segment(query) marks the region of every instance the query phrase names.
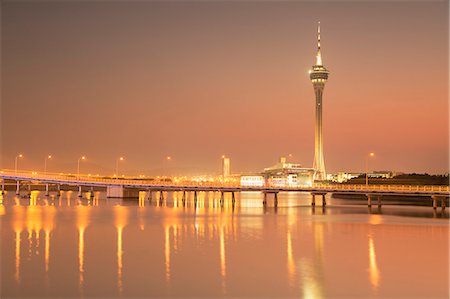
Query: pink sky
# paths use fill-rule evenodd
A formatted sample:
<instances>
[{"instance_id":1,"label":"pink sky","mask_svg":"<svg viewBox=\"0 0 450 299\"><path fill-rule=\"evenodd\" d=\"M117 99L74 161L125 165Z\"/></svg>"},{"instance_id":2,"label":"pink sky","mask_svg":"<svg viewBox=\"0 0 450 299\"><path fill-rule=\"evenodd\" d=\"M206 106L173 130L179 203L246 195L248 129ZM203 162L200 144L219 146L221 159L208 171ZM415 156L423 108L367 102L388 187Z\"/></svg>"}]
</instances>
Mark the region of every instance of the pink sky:
<instances>
[{"instance_id":1,"label":"pink sky","mask_svg":"<svg viewBox=\"0 0 450 299\"><path fill-rule=\"evenodd\" d=\"M293 160L311 168L314 155L314 91L307 72L315 60L317 20L322 23L322 54L324 64L331 72L324 94L324 130L325 164L328 172L364 170L366 157L369 152L376 152L370 163L370 169L415 172L443 173L449 170L448 108L448 1L430 2L280 2L110 2L56 3L2 2L2 168L14 168L14 156L22 152L25 156L18 168L41 169L48 152L55 156L48 168L52 171L75 171L78 157L85 154L90 162L82 164L86 172L113 173L117 156L125 155L126 161L120 165L125 173L142 173L161 168L181 168L180 172L219 172L223 153L231 158L233 172L257 171L275 163L279 156L292 154ZM166 155L174 157L169 166L163 162Z\"/></svg>"}]
</instances>

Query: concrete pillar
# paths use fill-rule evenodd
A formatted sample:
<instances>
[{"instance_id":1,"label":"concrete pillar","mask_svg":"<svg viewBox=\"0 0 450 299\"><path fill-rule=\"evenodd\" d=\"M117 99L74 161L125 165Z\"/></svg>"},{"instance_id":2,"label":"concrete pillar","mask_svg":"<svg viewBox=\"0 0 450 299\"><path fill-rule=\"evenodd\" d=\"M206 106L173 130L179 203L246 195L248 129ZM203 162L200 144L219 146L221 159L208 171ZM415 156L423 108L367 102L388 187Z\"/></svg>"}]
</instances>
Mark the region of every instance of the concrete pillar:
<instances>
[{"instance_id":1,"label":"concrete pillar","mask_svg":"<svg viewBox=\"0 0 450 299\"><path fill-rule=\"evenodd\" d=\"M49 184L46 184L45 187L45 196L49 196Z\"/></svg>"},{"instance_id":2,"label":"concrete pillar","mask_svg":"<svg viewBox=\"0 0 450 299\"><path fill-rule=\"evenodd\" d=\"M194 191L194 204L197 205L197 191Z\"/></svg>"},{"instance_id":3,"label":"concrete pillar","mask_svg":"<svg viewBox=\"0 0 450 299\"><path fill-rule=\"evenodd\" d=\"M278 203L278 192L274 193L274 206L277 207Z\"/></svg>"},{"instance_id":4,"label":"concrete pillar","mask_svg":"<svg viewBox=\"0 0 450 299\"><path fill-rule=\"evenodd\" d=\"M325 198L326 194L322 194L322 206L325 207L327 203L326 202L326 196Z\"/></svg>"},{"instance_id":5,"label":"concrete pillar","mask_svg":"<svg viewBox=\"0 0 450 299\"><path fill-rule=\"evenodd\" d=\"M264 207L267 203L267 194L268 193L264 192L263 203Z\"/></svg>"},{"instance_id":6,"label":"concrete pillar","mask_svg":"<svg viewBox=\"0 0 450 299\"><path fill-rule=\"evenodd\" d=\"M187 191L183 190L182 198L182 202L184 205L186 198L186 192Z\"/></svg>"},{"instance_id":7,"label":"concrete pillar","mask_svg":"<svg viewBox=\"0 0 450 299\"><path fill-rule=\"evenodd\" d=\"M90 198L93 199L94 197L94 188L92 185L90 188Z\"/></svg>"},{"instance_id":8,"label":"concrete pillar","mask_svg":"<svg viewBox=\"0 0 450 299\"><path fill-rule=\"evenodd\" d=\"M5 190L5 186L4 179L2 179L2 189L1 194L4 195L5 193L4 188Z\"/></svg>"},{"instance_id":9,"label":"concrete pillar","mask_svg":"<svg viewBox=\"0 0 450 299\"><path fill-rule=\"evenodd\" d=\"M61 186L59 183L57 186L57 196L60 197L61 195Z\"/></svg>"},{"instance_id":10,"label":"concrete pillar","mask_svg":"<svg viewBox=\"0 0 450 299\"><path fill-rule=\"evenodd\" d=\"M437 208L437 196L432 196L433 208L435 211Z\"/></svg>"},{"instance_id":11,"label":"concrete pillar","mask_svg":"<svg viewBox=\"0 0 450 299\"><path fill-rule=\"evenodd\" d=\"M371 195L367 195L368 201L368 207L370 208L372 205L372 199Z\"/></svg>"},{"instance_id":12,"label":"concrete pillar","mask_svg":"<svg viewBox=\"0 0 450 299\"><path fill-rule=\"evenodd\" d=\"M20 181L17 181L16 184L16 195L19 195L20 193Z\"/></svg>"},{"instance_id":13,"label":"concrete pillar","mask_svg":"<svg viewBox=\"0 0 450 299\"><path fill-rule=\"evenodd\" d=\"M164 198L163 192L161 189L160 194L160 199L159 197L160 204L163 202Z\"/></svg>"},{"instance_id":14,"label":"concrete pillar","mask_svg":"<svg viewBox=\"0 0 450 299\"><path fill-rule=\"evenodd\" d=\"M220 204L221 205L223 205L224 201L224 193L225 192L221 191Z\"/></svg>"},{"instance_id":15,"label":"concrete pillar","mask_svg":"<svg viewBox=\"0 0 450 299\"><path fill-rule=\"evenodd\" d=\"M232 203L234 206L235 202L235 192L232 192Z\"/></svg>"},{"instance_id":16,"label":"concrete pillar","mask_svg":"<svg viewBox=\"0 0 450 299\"><path fill-rule=\"evenodd\" d=\"M446 198L444 196L442 197L441 198L441 203L442 211L444 211L446 207L446 201L445 203Z\"/></svg>"},{"instance_id":17,"label":"concrete pillar","mask_svg":"<svg viewBox=\"0 0 450 299\"><path fill-rule=\"evenodd\" d=\"M152 200L152 191L150 190L148 190L148 201L151 202Z\"/></svg>"},{"instance_id":18,"label":"concrete pillar","mask_svg":"<svg viewBox=\"0 0 450 299\"><path fill-rule=\"evenodd\" d=\"M31 196L31 184L28 184L28 188L27 193L28 196Z\"/></svg>"},{"instance_id":19,"label":"concrete pillar","mask_svg":"<svg viewBox=\"0 0 450 299\"><path fill-rule=\"evenodd\" d=\"M81 198L82 196L82 187L83 186L79 185L78 192L78 197Z\"/></svg>"},{"instance_id":20,"label":"concrete pillar","mask_svg":"<svg viewBox=\"0 0 450 299\"><path fill-rule=\"evenodd\" d=\"M312 200L311 205L314 206L316 205L315 198L315 194L312 194Z\"/></svg>"},{"instance_id":21,"label":"concrete pillar","mask_svg":"<svg viewBox=\"0 0 450 299\"><path fill-rule=\"evenodd\" d=\"M381 198L383 196L380 195L378 196L377 197L378 202L378 206L380 209L382 205Z\"/></svg>"}]
</instances>

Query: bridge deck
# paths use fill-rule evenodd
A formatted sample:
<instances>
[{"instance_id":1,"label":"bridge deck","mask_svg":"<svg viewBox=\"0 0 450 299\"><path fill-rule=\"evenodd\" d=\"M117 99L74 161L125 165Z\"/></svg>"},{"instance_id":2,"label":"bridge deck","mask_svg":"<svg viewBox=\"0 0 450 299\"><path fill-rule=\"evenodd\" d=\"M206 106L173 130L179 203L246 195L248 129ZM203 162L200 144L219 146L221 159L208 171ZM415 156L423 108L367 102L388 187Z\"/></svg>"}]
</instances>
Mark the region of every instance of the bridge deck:
<instances>
[{"instance_id":1,"label":"bridge deck","mask_svg":"<svg viewBox=\"0 0 450 299\"><path fill-rule=\"evenodd\" d=\"M101 187L121 186L127 188L143 190L184 191L207 191L240 192L250 191L267 193L290 192L331 193L364 194L385 195L424 196L442 196L449 197L450 193L449 186L429 186L407 185L359 185L333 184L293 187L273 187L269 186L255 187L246 187L230 183L181 181L174 182L153 180L133 179L108 179L82 175L78 177L71 175L45 174L38 174L31 172L18 172L0 171L0 178L3 180L26 181L47 184L72 185L82 186Z\"/></svg>"}]
</instances>

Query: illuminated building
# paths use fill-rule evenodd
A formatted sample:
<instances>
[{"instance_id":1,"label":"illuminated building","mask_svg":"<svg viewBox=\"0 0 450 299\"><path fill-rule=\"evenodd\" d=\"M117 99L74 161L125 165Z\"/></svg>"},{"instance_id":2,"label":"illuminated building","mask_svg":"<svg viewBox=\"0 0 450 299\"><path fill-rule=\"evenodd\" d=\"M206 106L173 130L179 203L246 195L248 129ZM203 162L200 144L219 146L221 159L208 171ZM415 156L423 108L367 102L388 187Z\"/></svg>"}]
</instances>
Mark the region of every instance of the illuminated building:
<instances>
[{"instance_id":1,"label":"illuminated building","mask_svg":"<svg viewBox=\"0 0 450 299\"><path fill-rule=\"evenodd\" d=\"M314 173L314 169L310 168L304 168L299 164L287 162L286 157L281 157L279 162L271 167L265 168L263 172L259 174L242 175L240 179L241 186L258 186L279 187L289 187L312 186Z\"/></svg>"},{"instance_id":2,"label":"illuminated building","mask_svg":"<svg viewBox=\"0 0 450 299\"><path fill-rule=\"evenodd\" d=\"M313 181L314 169L310 168L304 168L299 164L287 162L285 157L281 157L279 163L278 163L271 167L264 169L264 174L266 181L269 186L278 187L290 187L307 186L311 186Z\"/></svg>"},{"instance_id":3,"label":"illuminated building","mask_svg":"<svg viewBox=\"0 0 450 299\"><path fill-rule=\"evenodd\" d=\"M240 179L240 184L241 186L254 187L263 187L265 184L265 180L264 176L260 175L242 175Z\"/></svg>"},{"instance_id":4,"label":"illuminated building","mask_svg":"<svg viewBox=\"0 0 450 299\"><path fill-rule=\"evenodd\" d=\"M229 177L231 175L230 162L230 158L223 156L222 159L222 167L223 177Z\"/></svg>"},{"instance_id":5,"label":"illuminated building","mask_svg":"<svg viewBox=\"0 0 450 299\"><path fill-rule=\"evenodd\" d=\"M319 21L318 30L318 47L315 66L314 64L311 71L310 69L310 79L313 84L316 100L316 106L315 135L315 154L314 158L313 167L315 171L315 180L326 180L326 173L323 152L323 137L322 106L322 97L325 84L328 78L329 72L322 64L321 52L320 35L320 23Z\"/></svg>"}]
</instances>

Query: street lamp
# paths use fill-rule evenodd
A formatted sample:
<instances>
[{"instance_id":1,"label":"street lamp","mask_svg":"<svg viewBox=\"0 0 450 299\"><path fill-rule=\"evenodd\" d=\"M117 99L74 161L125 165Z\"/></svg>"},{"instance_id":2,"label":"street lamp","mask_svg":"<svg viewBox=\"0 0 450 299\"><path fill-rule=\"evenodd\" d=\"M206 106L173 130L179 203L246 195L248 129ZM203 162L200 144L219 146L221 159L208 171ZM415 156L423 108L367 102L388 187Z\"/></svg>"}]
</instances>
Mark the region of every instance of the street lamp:
<instances>
[{"instance_id":1,"label":"street lamp","mask_svg":"<svg viewBox=\"0 0 450 299\"><path fill-rule=\"evenodd\" d=\"M16 156L15 159L15 174L17 174L17 168L18 162L18 158L23 158L23 156L24 155L20 154Z\"/></svg>"},{"instance_id":2,"label":"street lamp","mask_svg":"<svg viewBox=\"0 0 450 299\"><path fill-rule=\"evenodd\" d=\"M116 177L120 176L119 175L119 161L123 161L124 159L124 157L121 157L117 159L116 162Z\"/></svg>"},{"instance_id":3,"label":"street lamp","mask_svg":"<svg viewBox=\"0 0 450 299\"><path fill-rule=\"evenodd\" d=\"M85 160L87 158L84 156L82 156L78 159L77 164L77 179L79 179L80 166L80 162L81 160Z\"/></svg>"},{"instance_id":4,"label":"street lamp","mask_svg":"<svg viewBox=\"0 0 450 299\"><path fill-rule=\"evenodd\" d=\"M367 155L369 156L366 156L366 188L368 185L368 172L369 158L374 156L375 154L372 152Z\"/></svg>"},{"instance_id":5,"label":"street lamp","mask_svg":"<svg viewBox=\"0 0 450 299\"><path fill-rule=\"evenodd\" d=\"M47 161L52 158L52 155L49 155L45 157L44 164L44 173L48 172L47 171Z\"/></svg>"}]
</instances>

